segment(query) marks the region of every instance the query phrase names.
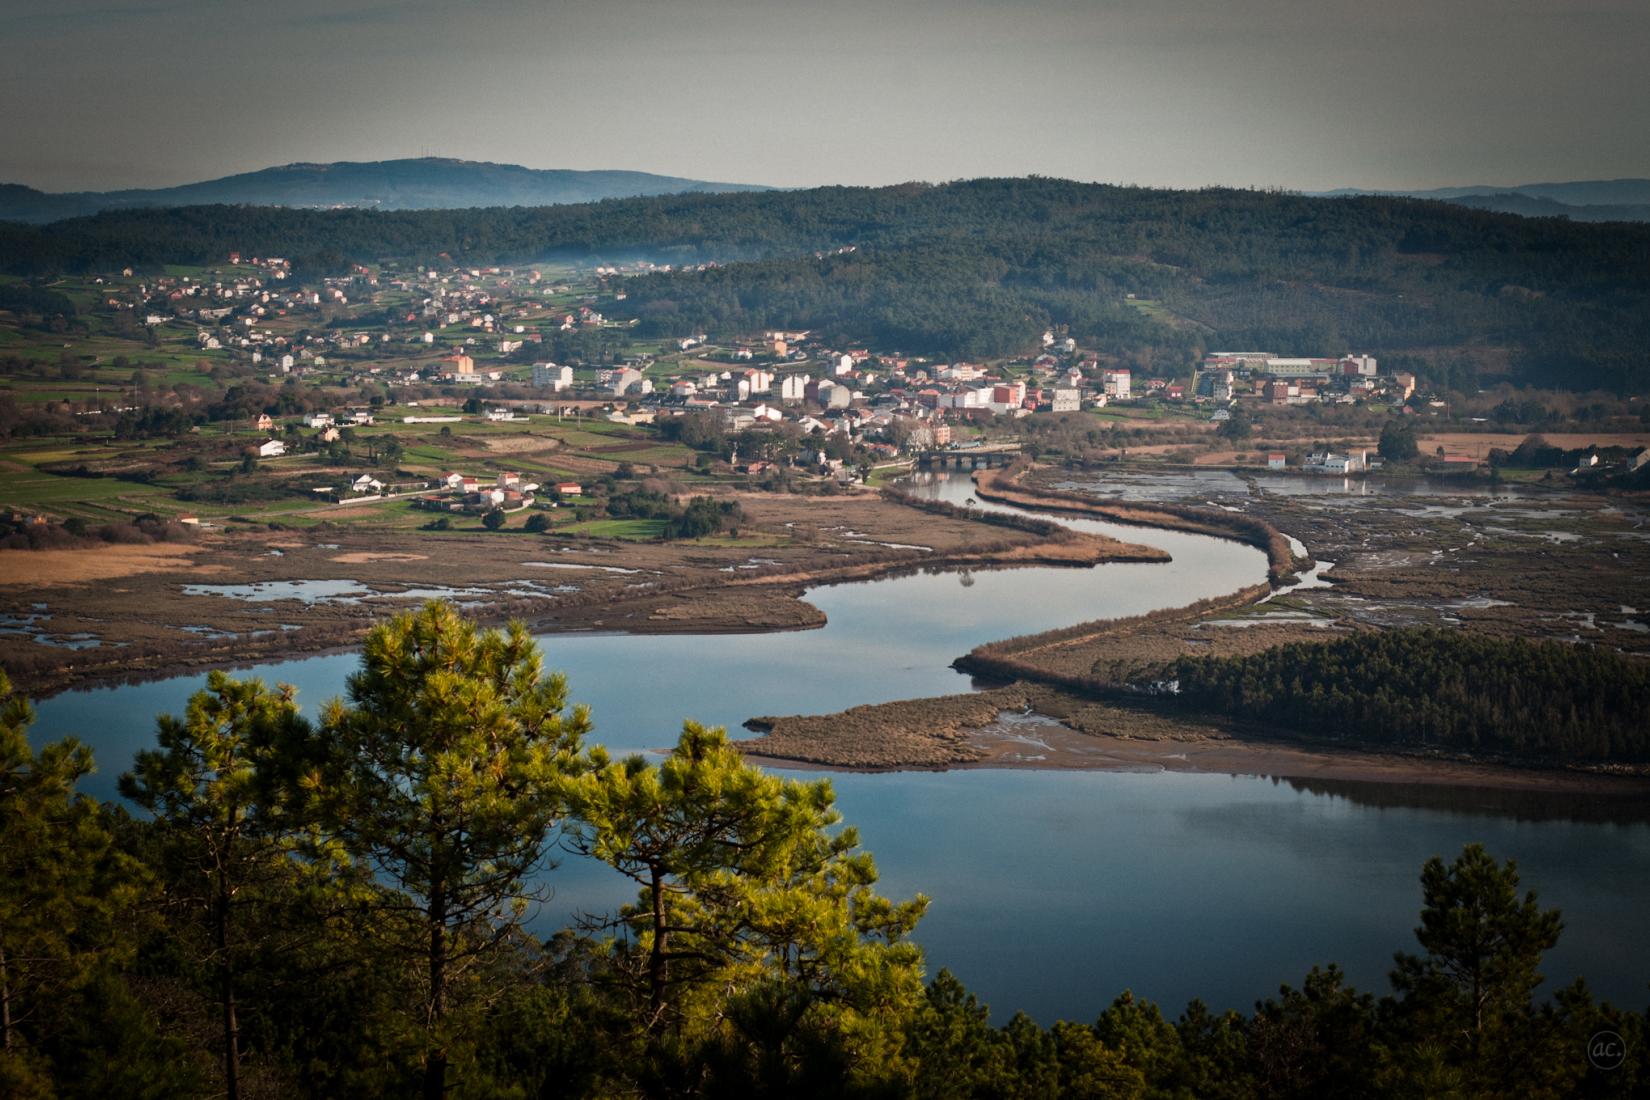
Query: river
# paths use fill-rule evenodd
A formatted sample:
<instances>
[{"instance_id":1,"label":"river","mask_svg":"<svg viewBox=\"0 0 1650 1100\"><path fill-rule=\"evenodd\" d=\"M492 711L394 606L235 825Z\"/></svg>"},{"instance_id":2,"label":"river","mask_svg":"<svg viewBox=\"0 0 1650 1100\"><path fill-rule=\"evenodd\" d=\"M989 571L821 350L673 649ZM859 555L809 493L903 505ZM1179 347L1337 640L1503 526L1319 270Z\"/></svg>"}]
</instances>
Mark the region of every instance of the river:
<instances>
[{"instance_id":1,"label":"river","mask_svg":"<svg viewBox=\"0 0 1650 1100\"><path fill-rule=\"evenodd\" d=\"M888 896L927 893L934 901L917 934L933 971L946 966L992 1006L996 1020L1022 1008L1041 1020L1091 1019L1125 987L1176 1014L1195 996L1218 1008L1245 1008L1320 963L1338 962L1361 988L1382 991L1394 950L1413 950L1421 862L1481 840L1499 857L1517 857L1526 885L1565 912L1566 933L1544 969L1553 988L1581 975L1603 996L1642 1008L1650 954L1641 932L1650 904L1650 820L1602 821L1588 799L1527 797L1511 801L1387 785L1338 784L1332 791L1263 778L1202 774L971 770L953 773L833 774L840 809L876 857ZM566 672L573 700L590 704L597 740L616 753L668 747L685 717L738 729L753 714L825 713L857 704L968 690L949 662L981 642L1095 618L1131 615L1231 592L1265 576L1264 556L1252 548L1202 536L1067 519L1073 526L1168 549L1174 562L913 575L813 589L806 596L829 617L820 630L767 635L653 636L562 634L541 638L548 667ZM155 713L179 711L205 677L197 676L65 693L39 704L35 740L77 735L94 749L102 768L86 785L97 797L114 798L116 776L151 739ZM536 918L542 931L562 926L578 911L607 911L630 896L627 884L603 866L569 856L548 876L555 895ZM257 666L250 674L295 685L308 709L339 693L357 657L342 653ZM967 480L943 476L919 480L917 490L956 501L970 498Z\"/></svg>"}]
</instances>

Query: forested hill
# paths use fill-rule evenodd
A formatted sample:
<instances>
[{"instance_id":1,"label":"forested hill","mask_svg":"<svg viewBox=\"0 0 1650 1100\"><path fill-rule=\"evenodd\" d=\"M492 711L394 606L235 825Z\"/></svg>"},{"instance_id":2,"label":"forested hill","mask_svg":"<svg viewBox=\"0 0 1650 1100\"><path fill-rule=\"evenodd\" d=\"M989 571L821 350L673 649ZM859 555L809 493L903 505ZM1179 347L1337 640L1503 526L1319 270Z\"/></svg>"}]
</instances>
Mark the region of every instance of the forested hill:
<instances>
[{"instance_id":1,"label":"forested hill","mask_svg":"<svg viewBox=\"0 0 1650 1100\"><path fill-rule=\"evenodd\" d=\"M548 208L385 212L218 207L112 212L44 227L0 226L0 265L13 274L220 261L230 251L289 256L313 271L384 259L511 263L553 257L616 261L639 257L679 264L714 260L726 266L628 279L626 298L605 311L660 334L746 331L767 326L808 327L887 348L974 358L1025 351L1046 327L1064 325L1083 343L1167 370L1185 366L1208 347L1241 345L1290 354L1414 355L1453 386L1479 382L1478 371L1553 385L1645 392L1650 380L1650 226L1597 225L1510 216L1426 201L1384 197L1326 198L1237 190L1161 191L1032 178L925 185L647 198Z\"/></svg>"},{"instance_id":2,"label":"forested hill","mask_svg":"<svg viewBox=\"0 0 1650 1100\"><path fill-rule=\"evenodd\" d=\"M96 192L47 193L16 184L0 185L0 220L45 222L117 209L230 203L318 208L357 207L393 210L504 206L537 206L659 194L763 190L749 185L717 183L631 171L588 171L526 168L522 166L432 157L364 162L297 163L174 187Z\"/></svg>"}]
</instances>

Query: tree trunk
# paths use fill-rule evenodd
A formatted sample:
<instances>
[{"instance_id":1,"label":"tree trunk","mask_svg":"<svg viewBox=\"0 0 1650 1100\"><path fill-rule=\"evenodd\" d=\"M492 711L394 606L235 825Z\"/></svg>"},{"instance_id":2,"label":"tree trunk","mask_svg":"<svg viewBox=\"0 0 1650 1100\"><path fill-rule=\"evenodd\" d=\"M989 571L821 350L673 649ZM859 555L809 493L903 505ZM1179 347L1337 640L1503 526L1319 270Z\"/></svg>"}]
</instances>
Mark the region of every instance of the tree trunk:
<instances>
[{"instance_id":1,"label":"tree trunk","mask_svg":"<svg viewBox=\"0 0 1650 1100\"><path fill-rule=\"evenodd\" d=\"M233 969L228 940L230 896L224 871L220 866L218 874L218 890L215 907L215 937L220 963L222 1021L224 1036L224 1062L226 1093L227 1100L239 1100L238 1024L234 991Z\"/></svg>"},{"instance_id":2,"label":"tree trunk","mask_svg":"<svg viewBox=\"0 0 1650 1100\"><path fill-rule=\"evenodd\" d=\"M664 895L661 869L656 865L650 868L650 877L653 929L653 939L649 962L650 1003L649 1022L650 1029L658 1026L665 1006L667 975L667 964L666 951L668 934L665 930Z\"/></svg>"},{"instance_id":3,"label":"tree trunk","mask_svg":"<svg viewBox=\"0 0 1650 1100\"><path fill-rule=\"evenodd\" d=\"M444 1100L447 1053L439 1032L444 1012L444 993L446 953L447 949L445 934L446 902L443 885L438 879L432 886L429 911L430 931L429 954L429 1009L427 1025L431 1040L426 1059L423 1093L424 1100Z\"/></svg>"},{"instance_id":4,"label":"tree trunk","mask_svg":"<svg viewBox=\"0 0 1650 1100\"><path fill-rule=\"evenodd\" d=\"M12 1041L11 997L9 981L9 973L6 954L3 944L0 944L0 1049L11 1050Z\"/></svg>"}]
</instances>

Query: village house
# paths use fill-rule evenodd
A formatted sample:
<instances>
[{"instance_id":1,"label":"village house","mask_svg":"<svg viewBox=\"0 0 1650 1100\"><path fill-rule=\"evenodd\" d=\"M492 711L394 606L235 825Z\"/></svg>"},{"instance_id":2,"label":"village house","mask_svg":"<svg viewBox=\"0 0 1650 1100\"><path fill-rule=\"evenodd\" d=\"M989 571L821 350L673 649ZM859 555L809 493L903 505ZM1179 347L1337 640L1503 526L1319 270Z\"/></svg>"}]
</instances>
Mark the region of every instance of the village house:
<instances>
[{"instance_id":1,"label":"village house","mask_svg":"<svg viewBox=\"0 0 1650 1100\"><path fill-rule=\"evenodd\" d=\"M1302 468L1309 473L1343 476L1367 469L1367 451L1354 454L1340 454L1332 452L1313 452L1307 456Z\"/></svg>"},{"instance_id":2,"label":"village house","mask_svg":"<svg viewBox=\"0 0 1650 1100\"><path fill-rule=\"evenodd\" d=\"M280 440L268 440L256 446L255 451L258 457L263 458L279 457L286 454L286 444Z\"/></svg>"},{"instance_id":3,"label":"village house","mask_svg":"<svg viewBox=\"0 0 1650 1100\"><path fill-rule=\"evenodd\" d=\"M533 365L532 384L536 387L549 388L556 392L560 392L573 386L573 367L546 362Z\"/></svg>"}]
</instances>

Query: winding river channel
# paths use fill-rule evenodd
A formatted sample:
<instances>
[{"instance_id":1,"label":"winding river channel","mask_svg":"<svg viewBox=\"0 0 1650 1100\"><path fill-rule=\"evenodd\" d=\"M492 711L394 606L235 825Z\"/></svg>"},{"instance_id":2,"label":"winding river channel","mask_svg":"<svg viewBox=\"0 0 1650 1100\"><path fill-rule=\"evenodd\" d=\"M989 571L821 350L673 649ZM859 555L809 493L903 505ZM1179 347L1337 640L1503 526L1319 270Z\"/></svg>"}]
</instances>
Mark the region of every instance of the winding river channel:
<instances>
[{"instance_id":1,"label":"winding river channel","mask_svg":"<svg viewBox=\"0 0 1650 1100\"><path fill-rule=\"evenodd\" d=\"M1583 975L1599 996L1642 1008L1650 975L1650 814L1602 814L1585 796L1505 796L1388 784L1310 784L1226 774L981 770L832 775L841 811L876 857L889 896L927 893L934 901L918 932L932 972L947 966L990 1005L999 1022L1019 1008L1042 1020L1091 1019L1125 987L1176 1014L1195 996L1218 1008L1246 1008L1319 963L1338 962L1359 987L1382 992L1394 950L1413 950L1421 862L1475 840L1518 862L1526 885L1565 914L1565 936L1547 960L1548 989ZM572 699L590 704L597 740L616 753L666 747L687 717L735 731L752 715L832 712L856 704L968 690L949 662L979 643L1085 620L1137 614L1231 592L1264 578L1265 557L1250 547L1197 535L1063 519L1073 526L1168 549L1173 563L911 575L814 589L805 597L829 616L820 630L765 635L651 636L560 634L541 638L548 666L567 673ZM203 675L66 693L39 704L36 740L75 735L94 748L101 770L87 782L91 794L113 799L116 776L151 739L154 714L180 711ZM554 895L537 917L546 931L579 912L607 911L630 896L627 885L602 866L569 856L548 876ZM249 673L294 685L309 710L340 692L357 656L336 654L256 666ZM964 478L943 476L918 482L915 489L961 503L972 488Z\"/></svg>"}]
</instances>

